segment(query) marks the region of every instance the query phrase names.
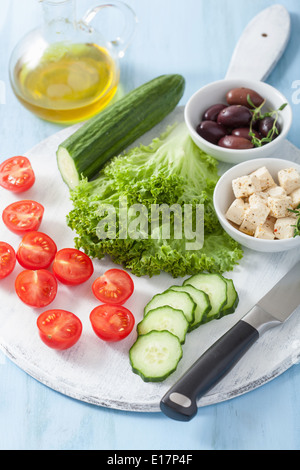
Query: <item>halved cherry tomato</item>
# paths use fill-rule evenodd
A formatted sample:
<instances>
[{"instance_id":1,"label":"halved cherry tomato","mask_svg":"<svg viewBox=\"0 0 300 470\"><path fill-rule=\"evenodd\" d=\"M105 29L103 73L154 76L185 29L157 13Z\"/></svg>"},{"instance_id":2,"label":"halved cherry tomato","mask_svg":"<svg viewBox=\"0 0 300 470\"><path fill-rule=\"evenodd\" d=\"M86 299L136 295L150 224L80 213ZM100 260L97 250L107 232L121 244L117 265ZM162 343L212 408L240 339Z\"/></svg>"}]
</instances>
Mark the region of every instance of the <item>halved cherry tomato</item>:
<instances>
[{"instance_id":1,"label":"halved cherry tomato","mask_svg":"<svg viewBox=\"0 0 300 470\"><path fill-rule=\"evenodd\" d=\"M5 208L3 212L2 217L4 223L10 231L14 233L19 235L23 235L28 232L38 230L41 224L43 218L44 212L44 207L37 202L30 200L24 200L22 201L18 201L12 204Z\"/></svg>"},{"instance_id":2,"label":"halved cherry tomato","mask_svg":"<svg viewBox=\"0 0 300 470\"><path fill-rule=\"evenodd\" d=\"M55 255L57 251L57 247L54 241L47 235L41 232L32 231L34 232L30 232L24 236L18 248L17 253L17 259L20 265L26 269L35 270L41 269L45 269L49 267L54 259Z\"/></svg>"},{"instance_id":3,"label":"halved cherry tomato","mask_svg":"<svg viewBox=\"0 0 300 470\"><path fill-rule=\"evenodd\" d=\"M119 341L127 337L133 329L135 322L134 316L129 310L122 306L118 305L112 305L104 304L95 308L90 315L90 321L93 329L97 336L101 339L108 342L114 342Z\"/></svg>"},{"instance_id":4,"label":"halved cherry tomato","mask_svg":"<svg viewBox=\"0 0 300 470\"><path fill-rule=\"evenodd\" d=\"M129 274L125 271L118 269L111 269L101 276L94 281L92 288L94 294L97 299L104 303L107 303L121 305L125 303L133 293L134 289L134 284L132 279Z\"/></svg>"},{"instance_id":5,"label":"halved cherry tomato","mask_svg":"<svg viewBox=\"0 0 300 470\"><path fill-rule=\"evenodd\" d=\"M80 319L72 313L64 310L48 310L40 315L37 320L37 324L40 336L43 342L49 347L56 350L65 350L70 348L77 343L81 336L83 328Z\"/></svg>"},{"instance_id":6,"label":"halved cherry tomato","mask_svg":"<svg viewBox=\"0 0 300 470\"><path fill-rule=\"evenodd\" d=\"M0 242L0 279L3 279L10 275L14 269L16 264L16 256L15 251L12 246L11 246L5 242Z\"/></svg>"},{"instance_id":7,"label":"halved cherry tomato","mask_svg":"<svg viewBox=\"0 0 300 470\"><path fill-rule=\"evenodd\" d=\"M54 275L50 272L46 270L25 270L18 275L15 282L15 289L18 296L26 305L37 308L42 308L48 306L55 299L57 292L57 281Z\"/></svg>"},{"instance_id":8,"label":"halved cherry tomato","mask_svg":"<svg viewBox=\"0 0 300 470\"><path fill-rule=\"evenodd\" d=\"M57 252L53 263L53 271L58 280L64 284L69 285L76 285L81 284L87 281L92 275L94 271L93 263L89 257L84 253L78 250L71 248L66 248Z\"/></svg>"},{"instance_id":9,"label":"halved cherry tomato","mask_svg":"<svg viewBox=\"0 0 300 470\"><path fill-rule=\"evenodd\" d=\"M28 158L21 156L17 156L9 159L3 162L0 166L0 185L4 188L13 192L18 193L24 192L31 188L35 182L35 175L30 162Z\"/></svg>"}]
</instances>

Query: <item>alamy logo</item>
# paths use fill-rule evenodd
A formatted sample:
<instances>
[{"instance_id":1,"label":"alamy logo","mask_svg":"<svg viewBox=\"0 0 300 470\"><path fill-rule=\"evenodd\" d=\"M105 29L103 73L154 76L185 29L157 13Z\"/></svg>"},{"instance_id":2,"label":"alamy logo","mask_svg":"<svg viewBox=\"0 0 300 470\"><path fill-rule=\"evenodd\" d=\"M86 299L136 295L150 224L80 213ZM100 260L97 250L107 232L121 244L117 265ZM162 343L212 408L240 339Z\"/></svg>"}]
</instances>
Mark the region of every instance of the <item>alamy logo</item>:
<instances>
[{"instance_id":1,"label":"alamy logo","mask_svg":"<svg viewBox=\"0 0 300 470\"><path fill-rule=\"evenodd\" d=\"M123 240L127 239L140 240L144 240L150 238L156 240L185 240L185 248L189 251L202 249L204 242L204 205L181 204L174 204L171 206L164 204L158 205L153 203L150 208L142 204L135 204L128 207L127 198L119 199L119 207L116 209L114 205L107 204L99 204L97 214L101 219L98 224L96 233L99 239Z\"/></svg>"},{"instance_id":2,"label":"alamy logo","mask_svg":"<svg viewBox=\"0 0 300 470\"><path fill-rule=\"evenodd\" d=\"M1 81L0 79L0 105L2 104L6 104L6 87L4 81Z\"/></svg>"},{"instance_id":3,"label":"alamy logo","mask_svg":"<svg viewBox=\"0 0 300 470\"><path fill-rule=\"evenodd\" d=\"M295 89L294 93L292 95L292 100L293 104L297 104L296 105L300 104L300 80L295 80L292 84L292 88Z\"/></svg>"}]
</instances>

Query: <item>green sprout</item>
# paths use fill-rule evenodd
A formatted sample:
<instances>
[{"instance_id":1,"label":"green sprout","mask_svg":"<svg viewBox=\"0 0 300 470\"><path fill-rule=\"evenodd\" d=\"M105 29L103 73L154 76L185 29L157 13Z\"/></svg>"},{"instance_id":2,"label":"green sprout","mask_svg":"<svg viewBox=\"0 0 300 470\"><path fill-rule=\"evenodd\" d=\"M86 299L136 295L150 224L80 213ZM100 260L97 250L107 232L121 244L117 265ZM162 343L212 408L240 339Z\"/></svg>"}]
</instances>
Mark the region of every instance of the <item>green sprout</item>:
<instances>
[{"instance_id":1,"label":"green sprout","mask_svg":"<svg viewBox=\"0 0 300 470\"><path fill-rule=\"evenodd\" d=\"M263 114L262 109L265 104L267 102L265 101L258 107L255 106L252 101L250 95L248 95L247 100L249 104L253 109L251 109L252 115L253 113L252 119L250 125L250 130L249 134L252 138L252 142L255 147L261 147L265 144L270 143L274 139L275 135L279 135L279 130L278 132L277 124L279 117L279 112L283 111L288 104L289 103L285 103L276 110L272 110ZM257 138L253 130L253 126L256 121L266 119L264 118L270 117L274 118L273 126L268 133L267 137L261 139Z\"/></svg>"}]
</instances>

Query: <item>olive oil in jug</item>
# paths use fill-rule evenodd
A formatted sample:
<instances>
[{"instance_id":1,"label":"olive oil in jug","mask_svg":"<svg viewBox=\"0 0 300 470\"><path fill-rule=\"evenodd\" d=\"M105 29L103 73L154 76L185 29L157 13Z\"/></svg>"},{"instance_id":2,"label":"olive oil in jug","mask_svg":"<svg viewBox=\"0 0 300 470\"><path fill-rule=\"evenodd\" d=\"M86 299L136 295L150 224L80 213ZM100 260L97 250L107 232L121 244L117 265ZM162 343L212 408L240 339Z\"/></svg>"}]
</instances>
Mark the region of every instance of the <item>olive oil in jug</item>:
<instances>
[{"instance_id":1,"label":"olive oil in jug","mask_svg":"<svg viewBox=\"0 0 300 470\"><path fill-rule=\"evenodd\" d=\"M43 26L31 32L22 39L13 51L10 62L10 79L13 91L20 102L28 109L43 119L57 123L70 124L88 119L99 112L110 102L117 92L120 77L119 64L119 59L124 56L124 52L130 41L135 30L136 18L134 12L124 2L113 0L106 4L100 5L88 11L80 21L76 22L75 11L75 0L40 0L43 6L44 20ZM123 37L110 42L105 40L102 35L90 25L100 11L112 7L120 10L126 25Z\"/></svg>"},{"instance_id":2,"label":"olive oil in jug","mask_svg":"<svg viewBox=\"0 0 300 470\"><path fill-rule=\"evenodd\" d=\"M20 60L14 71L14 86L16 95L25 107L44 119L59 122L69 123L88 118L96 114L107 105L116 93L119 80L119 73L113 60L106 50L95 44L75 44L69 45L57 44L48 49L42 57L38 65L32 68Z\"/></svg>"}]
</instances>

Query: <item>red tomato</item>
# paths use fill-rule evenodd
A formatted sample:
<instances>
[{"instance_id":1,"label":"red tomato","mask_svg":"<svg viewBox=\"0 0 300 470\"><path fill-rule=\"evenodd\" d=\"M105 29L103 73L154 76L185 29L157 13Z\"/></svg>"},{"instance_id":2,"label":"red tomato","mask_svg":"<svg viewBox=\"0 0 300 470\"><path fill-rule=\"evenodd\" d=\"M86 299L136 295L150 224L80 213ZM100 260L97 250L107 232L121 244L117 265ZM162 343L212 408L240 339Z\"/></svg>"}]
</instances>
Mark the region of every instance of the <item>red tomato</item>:
<instances>
[{"instance_id":1,"label":"red tomato","mask_svg":"<svg viewBox=\"0 0 300 470\"><path fill-rule=\"evenodd\" d=\"M17 156L9 159L4 162L0 165L0 185L4 188L13 192L18 193L24 192L31 188L35 182L35 175L30 162L26 157L21 156Z\"/></svg>"},{"instance_id":2,"label":"red tomato","mask_svg":"<svg viewBox=\"0 0 300 470\"><path fill-rule=\"evenodd\" d=\"M69 285L76 285L81 284L87 281L92 275L94 271L93 263L89 257L84 253L78 250L71 248L66 248L57 252L54 261L53 265L53 269L54 273L58 280L64 284Z\"/></svg>"},{"instance_id":3,"label":"red tomato","mask_svg":"<svg viewBox=\"0 0 300 470\"><path fill-rule=\"evenodd\" d=\"M16 234L21 235L31 231L36 231L40 226L44 213L44 207L40 204L34 201L28 200L24 200L22 201L18 201L10 205L4 209L2 216L3 221L9 230Z\"/></svg>"},{"instance_id":4,"label":"red tomato","mask_svg":"<svg viewBox=\"0 0 300 470\"><path fill-rule=\"evenodd\" d=\"M54 259L55 255L57 251L57 247L54 241L47 235L41 232L30 232L24 236L18 248L17 253L17 259L20 265L26 269L35 270L41 269L45 269L49 267Z\"/></svg>"},{"instance_id":5,"label":"red tomato","mask_svg":"<svg viewBox=\"0 0 300 470\"><path fill-rule=\"evenodd\" d=\"M125 303L133 293L134 289L134 284L132 279L128 273L122 270L116 269L109 270L103 275L94 281L92 288L94 294L97 299L104 303L107 303L121 305Z\"/></svg>"},{"instance_id":6,"label":"red tomato","mask_svg":"<svg viewBox=\"0 0 300 470\"><path fill-rule=\"evenodd\" d=\"M39 330L39 334L43 342L50 348L58 350L65 350L70 348L76 344L81 336L82 332L82 324L79 318L72 313L64 310L48 310L40 315L37 320L37 325Z\"/></svg>"},{"instance_id":7,"label":"red tomato","mask_svg":"<svg viewBox=\"0 0 300 470\"><path fill-rule=\"evenodd\" d=\"M16 263L16 257L15 250L9 244L0 241L0 280L6 278L7 276L11 274L15 267Z\"/></svg>"},{"instance_id":8,"label":"red tomato","mask_svg":"<svg viewBox=\"0 0 300 470\"><path fill-rule=\"evenodd\" d=\"M42 308L48 306L55 299L57 292L57 282L55 276L50 272L46 270L25 270L18 275L15 282L15 289L18 296L26 305L37 308Z\"/></svg>"},{"instance_id":9,"label":"red tomato","mask_svg":"<svg viewBox=\"0 0 300 470\"><path fill-rule=\"evenodd\" d=\"M129 310L122 306L118 305L111 305L105 304L95 308L90 315L90 320L94 331L99 338L105 341L112 342L120 341L128 336L133 329L135 322L134 316Z\"/></svg>"}]
</instances>

